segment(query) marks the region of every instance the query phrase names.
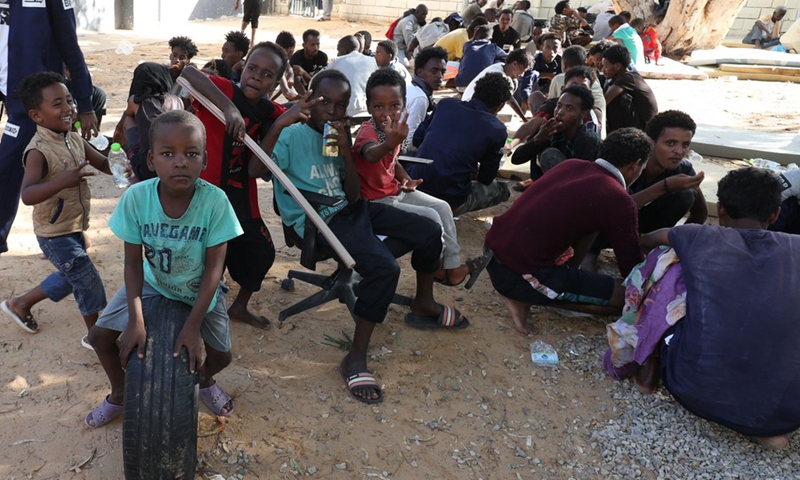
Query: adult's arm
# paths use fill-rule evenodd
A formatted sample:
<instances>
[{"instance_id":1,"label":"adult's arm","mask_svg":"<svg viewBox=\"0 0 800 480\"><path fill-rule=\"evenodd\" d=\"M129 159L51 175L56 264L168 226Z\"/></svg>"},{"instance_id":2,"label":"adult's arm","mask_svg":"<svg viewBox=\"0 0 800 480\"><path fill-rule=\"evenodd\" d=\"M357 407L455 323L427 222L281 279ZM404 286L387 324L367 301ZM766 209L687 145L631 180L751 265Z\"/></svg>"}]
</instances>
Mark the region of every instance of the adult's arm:
<instances>
[{"instance_id":1,"label":"adult's arm","mask_svg":"<svg viewBox=\"0 0 800 480\"><path fill-rule=\"evenodd\" d=\"M95 135L99 134L98 126L91 99L93 90L91 77L77 39L75 14L73 7L64 7L69 2L47 1L46 6L54 45L69 70L73 86L73 92L80 116L83 137L88 139Z\"/></svg>"},{"instance_id":2,"label":"adult's arm","mask_svg":"<svg viewBox=\"0 0 800 480\"><path fill-rule=\"evenodd\" d=\"M221 91L208 77L193 66L189 65L184 68L181 74L189 83L221 110L225 117L225 131L234 138L243 138L246 133L245 124L241 114L230 98Z\"/></svg>"},{"instance_id":3,"label":"adult's arm","mask_svg":"<svg viewBox=\"0 0 800 480\"><path fill-rule=\"evenodd\" d=\"M609 104L625 91L623 88L617 85L612 85L608 87L604 95L605 100L607 105Z\"/></svg>"},{"instance_id":4,"label":"adult's arm","mask_svg":"<svg viewBox=\"0 0 800 480\"><path fill-rule=\"evenodd\" d=\"M633 268L637 264L644 258L639 245L639 238L637 222L638 212L634 205L629 201L624 205L616 201L614 205L609 205L609 215L606 222L606 226L603 230L610 242L615 254L620 272L623 277L627 276Z\"/></svg>"},{"instance_id":5,"label":"adult's arm","mask_svg":"<svg viewBox=\"0 0 800 480\"><path fill-rule=\"evenodd\" d=\"M412 144L416 146L418 145L415 140L417 130L425 119L427 111L427 98L423 96L424 97L418 97L411 101L407 106L408 114L407 123L409 131L408 139L410 140Z\"/></svg>"},{"instance_id":6,"label":"adult's arm","mask_svg":"<svg viewBox=\"0 0 800 480\"><path fill-rule=\"evenodd\" d=\"M686 222L687 224L694 223L701 224L705 223L708 217L708 209L706 200L702 192L701 188L698 186L693 188L696 193L694 202L689 212L689 215Z\"/></svg>"},{"instance_id":7,"label":"adult's arm","mask_svg":"<svg viewBox=\"0 0 800 480\"><path fill-rule=\"evenodd\" d=\"M484 185L490 185L497 175L502 157L502 149L505 139L503 138L492 143L484 154L483 158L480 162L477 176L477 180Z\"/></svg>"}]
</instances>

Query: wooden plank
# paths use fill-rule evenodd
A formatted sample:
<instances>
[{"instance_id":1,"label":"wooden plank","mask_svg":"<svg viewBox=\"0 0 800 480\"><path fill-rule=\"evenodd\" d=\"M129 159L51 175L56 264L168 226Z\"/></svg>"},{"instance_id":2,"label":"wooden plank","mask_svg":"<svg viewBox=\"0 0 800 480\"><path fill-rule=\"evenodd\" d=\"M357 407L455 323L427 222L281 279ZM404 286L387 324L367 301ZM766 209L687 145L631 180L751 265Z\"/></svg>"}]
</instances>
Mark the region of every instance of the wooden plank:
<instances>
[{"instance_id":1,"label":"wooden plank","mask_svg":"<svg viewBox=\"0 0 800 480\"><path fill-rule=\"evenodd\" d=\"M800 83L800 76L786 75L776 75L752 73L738 73L709 69L705 69L704 71L708 76L710 78L726 78L731 77L740 80L752 80L778 82L785 82Z\"/></svg>"},{"instance_id":2,"label":"wooden plank","mask_svg":"<svg viewBox=\"0 0 800 480\"><path fill-rule=\"evenodd\" d=\"M741 49L720 47L712 50L698 50L692 53L689 65L694 66L725 64L738 64L787 67L800 67L800 55L755 49Z\"/></svg>"},{"instance_id":3,"label":"wooden plank","mask_svg":"<svg viewBox=\"0 0 800 480\"><path fill-rule=\"evenodd\" d=\"M730 48L753 49L756 47L752 44L746 44L741 42L741 40L737 41L738 40L724 40L721 44L722 46Z\"/></svg>"},{"instance_id":4,"label":"wooden plank","mask_svg":"<svg viewBox=\"0 0 800 480\"><path fill-rule=\"evenodd\" d=\"M637 65L637 70L643 78L650 79L678 79L705 80L709 77L705 73L694 67L689 66L666 57L662 57L658 66L653 63L641 65Z\"/></svg>"},{"instance_id":5,"label":"wooden plank","mask_svg":"<svg viewBox=\"0 0 800 480\"><path fill-rule=\"evenodd\" d=\"M764 65L747 65L725 64L718 65L719 70L728 72L762 74L779 75L796 76L800 76L800 68L794 67L762 66Z\"/></svg>"}]
</instances>

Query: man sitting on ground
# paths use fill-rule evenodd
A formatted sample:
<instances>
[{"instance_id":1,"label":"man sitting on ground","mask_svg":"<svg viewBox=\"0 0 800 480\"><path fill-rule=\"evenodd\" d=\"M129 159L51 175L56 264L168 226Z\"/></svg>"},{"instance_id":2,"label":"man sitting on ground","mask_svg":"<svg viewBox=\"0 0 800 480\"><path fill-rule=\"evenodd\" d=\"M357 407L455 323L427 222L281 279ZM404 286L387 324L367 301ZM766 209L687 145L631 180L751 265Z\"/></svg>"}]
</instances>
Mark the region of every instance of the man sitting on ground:
<instances>
[{"instance_id":1,"label":"man sitting on ground","mask_svg":"<svg viewBox=\"0 0 800 480\"><path fill-rule=\"evenodd\" d=\"M327 68L340 71L347 77L351 87L350 101L346 113L348 117L362 116L367 114L366 85L370 75L378 68L375 58L363 55L358 49L360 45L355 36L349 35L339 40L337 47L338 57L331 62Z\"/></svg>"},{"instance_id":2,"label":"man sitting on ground","mask_svg":"<svg viewBox=\"0 0 800 480\"><path fill-rule=\"evenodd\" d=\"M555 6L555 14L550 20L550 32L558 35L564 45L569 45L576 44L583 45L587 45L592 41L592 37L582 30L583 27L588 27L588 23L573 9L568 0L561 0Z\"/></svg>"},{"instance_id":3,"label":"man sitting on ground","mask_svg":"<svg viewBox=\"0 0 800 480\"><path fill-rule=\"evenodd\" d=\"M488 20L483 17L477 17L472 23L468 24L466 28L459 28L450 32L439 39L433 46L444 48L447 53L448 59L454 61L460 61L463 55L464 44L470 40L474 34L474 30L477 26L484 25L488 25Z\"/></svg>"},{"instance_id":4,"label":"man sitting on ground","mask_svg":"<svg viewBox=\"0 0 800 480\"><path fill-rule=\"evenodd\" d=\"M498 24L494 26L491 41L493 43L507 51L515 50L520 48L521 42L519 34L514 28L510 26L513 14L511 10L506 9L501 11L500 14Z\"/></svg>"},{"instance_id":5,"label":"man sitting on ground","mask_svg":"<svg viewBox=\"0 0 800 480\"><path fill-rule=\"evenodd\" d=\"M492 72L501 73L507 77L509 81L511 89L512 97L509 101L509 105L525 122L525 116L516 100L514 99L513 94L517 89L517 80L531 65L532 59L525 49L519 49L511 52L506 59L505 63L496 63L486 68L471 81L462 95L462 101L470 101L474 94L475 86L478 80L487 74Z\"/></svg>"},{"instance_id":6,"label":"man sitting on ground","mask_svg":"<svg viewBox=\"0 0 800 480\"><path fill-rule=\"evenodd\" d=\"M462 17L466 24L470 24L474 19L482 14L482 9L486 4L488 0L477 0L474 2L469 4L462 13Z\"/></svg>"},{"instance_id":7,"label":"man sitting on ground","mask_svg":"<svg viewBox=\"0 0 800 480\"><path fill-rule=\"evenodd\" d=\"M528 142L516 149L511 159L513 164L522 164L530 161L530 179L537 180L549 169L567 159L581 159L591 161L595 161L600 140L599 134L586 124L593 106L592 93L582 86L571 86L563 90L562 94L556 101L556 105L553 115L542 123L539 129Z\"/></svg>"},{"instance_id":8,"label":"man sitting on ground","mask_svg":"<svg viewBox=\"0 0 800 480\"><path fill-rule=\"evenodd\" d=\"M306 89L307 88L313 76L327 66L328 62L328 56L324 52L320 50L320 32L313 29L309 29L303 32L303 41L301 50L295 52L290 58L290 63L293 69L295 76L295 82L301 81Z\"/></svg>"},{"instance_id":9,"label":"man sitting on ground","mask_svg":"<svg viewBox=\"0 0 800 480\"><path fill-rule=\"evenodd\" d=\"M533 39L534 23L535 21L533 17L528 11L531 7L531 3L527 0L522 0L515 3L513 11L513 17L511 26L520 36L521 42L529 42Z\"/></svg>"},{"instance_id":10,"label":"man sitting on ground","mask_svg":"<svg viewBox=\"0 0 800 480\"><path fill-rule=\"evenodd\" d=\"M644 130L646 125L658 112L658 105L654 94L645 80L637 73L629 71L627 67L630 63L630 53L623 45L615 45L608 48L603 54L603 72L608 82L605 89L607 132L611 132L619 128L628 127L634 127Z\"/></svg>"},{"instance_id":11,"label":"man sitting on ground","mask_svg":"<svg viewBox=\"0 0 800 480\"><path fill-rule=\"evenodd\" d=\"M742 43L749 44L753 44L756 48L763 49L772 47L780 43L780 34L784 18L787 12L787 6L777 6L772 14L768 14L758 19L754 24L752 28L744 38Z\"/></svg>"},{"instance_id":12,"label":"man sitting on ground","mask_svg":"<svg viewBox=\"0 0 800 480\"><path fill-rule=\"evenodd\" d=\"M417 31L407 49L409 55L413 55L417 48L425 48L434 45L441 38L451 32L461 28L462 21L461 16L456 13L452 13L443 20L439 17L435 18L428 24L424 26Z\"/></svg>"},{"instance_id":13,"label":"man sitting on ground","mask_svg":"<svg viewBox=\"0 0 800 480\"><path fill-rule=\"evenodd\" d=\"M510 194L506 183L497 182L496 177L507 133L505 125L495 116L511 96L507 78L501 73L489 73L477 82L474 95L471 101L465 102L455 98L446 98L439 102L433 115L417 129L414 139L419 148L418 157L432 159L433 163L425 165L411 165L408 169L409 176L423 181L417 189L446 201L450 204L455 216L471 211L487 208L508 200ZM472 180L473 175L477 175L477 180Z\"/></svg>"},{"instance_id":14,"label":"man sitting on ground","mask_svg":"<svg viewBox=\"0 0 800 480\"><path fill-rule=\"evenodd\" d=\"M558 98L563 90L565 82L565 72L575 67L580 67L586 65L587 54L587 50L583 47L579 45L574 45L566 48L562 53L561 66L562 73L557 74L552 80L549 88L548 99ZM594 106L593 110L595 118L591 119L600 129L601 136L603 136L605 121L605 115L606 105L602 87L599 82L592 80L591 85L591 89L594 99Z\"/></svg>"},{"instance_id":15,"label":"man sitting on ground","mask_svg":"<svg viewBox=\"0 0 800 480\"><path fill-rule=\"evenodd\" d=\"M428 9L426 5L420 4L414 9L412 14L407 15L398 22L393 32L393 41L397 44L398 50L398 59L404 66L408 66L409 62L413 58L408 48L414 38L414 36L421 27L425 25Z\"/></svg>"},{"instance_id":16,"label":"man sitting on ground","mask_svg":"<svg viewBox=\"0 0 800 480\"><path fill-rule=\"evenodd\" d=\"M592 314L620 314L624 300L624 289L620 280L608 275L584 271L577 268L598 232L604 233L612 240L620 272L625 277L642 258L638 238L636 205L626 190L626 185L638 178L646 164L652 145L645 133L635 129L624 129L613 133L601 144L597 161L568 160L556 166L519 197L506 213L496 217L486 237L486 245L494 254L487 267L493 285L508 309L517 331L524 334L531 333L527 323L530 307L534 305L549 305Z\"/></svg>"},{"instance_id":17,"label":"man sitting on ground","mask_svg":"<svg viewBox=\"0 0 800 480\"><path fill-rule=\"evenodd\" d=\"M687 224L695 223L702 224L708 219L707 203L700 186L704 178L703 172L696 173L691 163L686 157L689 153L692 139L696 129L696 124L690 116L681 111L669 110L658 114L647 124L646 133L655 144L645 170L639 178L629 186L629 190L639 209L639 232L646 233L675 226L688 212ZM608 246L607 238L597 238L581 267L593 271L600 251Z\"/></svg>"},{"instance_id":18,"label":"man sitting on ground","mask_svg":"<svg viewBox=\"0 0 800 480\"><path fill-rule=\"evenodd\" d=\"M636 373L637 388L646 393L653 393L661 376L666 388L681 405L694 414L753 438L762 448L787 449L790 434L800 428L800 332L800 310L795 299L800 286L800 261L793 256L800 250L800 237L766 230L767 226L778 218L782 184L771 171L750 167L729 172L718 184L718 203L719 225L684 225L658 231L641 239L644 247L671 245L680 260L686 300L685 317L667 329L653 354Z\"/></svg>"}]
</instances>

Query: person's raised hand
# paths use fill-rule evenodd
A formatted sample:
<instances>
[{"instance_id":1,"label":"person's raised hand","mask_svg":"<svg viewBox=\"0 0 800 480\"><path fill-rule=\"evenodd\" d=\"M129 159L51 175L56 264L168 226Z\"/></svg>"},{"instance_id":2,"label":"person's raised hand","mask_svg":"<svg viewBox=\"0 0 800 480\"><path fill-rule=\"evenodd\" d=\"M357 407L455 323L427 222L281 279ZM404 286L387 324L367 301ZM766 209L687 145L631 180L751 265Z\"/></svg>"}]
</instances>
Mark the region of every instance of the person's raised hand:
<instances>
[{"instance_id":1,"label":"person's raised hand","mask_svg":"<svg viewBox=\"0 0 800 480\"><path fill-rule=\"evenodd\" d=\"M404 111L400 115L395 122L392 116L387 117L385 125L384 124L383 129L387 142L394 147L400 144L408 137L409 129L407 124L408 112Z\"/></svg>"},{"instance_id":2,"label":"person's raised hand","mask_svg":"<svg viewBox=\"0 0 800 480\"><path fill-rule=\"evenodd\" d=\"M349 119L346 118L338 121L330 121L329 124L336 130L336 134L330 134L325 137L326 140L332 140L326 145L350 149L351 147L351 140Z\"/></svg>"},{"instance_id":3,"label":"person's raised hand","mask_svg":"<svg viewBox=\"0 0 800 480\"><path fill-rule=\"evenodd\" d=\"M94 111L84 113L79 113L78 116L81 123L81 136L88 141L90 138L100 135L97 119Z\"/></svg>"},{"instance_id":4,"label":"person's raised hand","mask_svg":"<svg viewBox=\"0 0 800 480\"><path fill-rule=\"evenodd\" d=\"M299 122L304 123L309 119L311 114L310 111L311 107L322 101L322 97L312 98L313 92L308 90L292 107L278 118L283 121L287 122L287 124L291 124Z\"/></svg>"},{"instance_id":5,"label":"person's raised hand","mask_svg":"<svg viewBox=\"0 0 800 480\"><path fill-rule=\"evenodd\" d=\"M89 163L86 159L76 166L70 169L68 162L64 160L64 169L60 175L57 178L65 188L78 186L85 177L96 175L93 171L84 169Z\"/></svg>"},{"instance_id":6,"label":"person's raised hand","mask_svg":"<svg viewBox=\"0 0 800 480\"><path fill-rule=\"evenodd\" d=\"M683 191L689 189L696 188L701 184L704 179L704 172L700 172L693 176L681 174L671 176L666 179L668 190L670 192L674 192Z\"/></svg>"},{"instance_id":7,"label":"person's raised hand","mask_svg":"<svg viewBox=\"0 0 800 480\"><path fill-rule=\"evenodd\" d=\"M560 124L560 122L554 117L552 117L543 123L539 130L534 137L534 142L538 144L546 143L556 132Z\"/></svg>"}]
</instances>

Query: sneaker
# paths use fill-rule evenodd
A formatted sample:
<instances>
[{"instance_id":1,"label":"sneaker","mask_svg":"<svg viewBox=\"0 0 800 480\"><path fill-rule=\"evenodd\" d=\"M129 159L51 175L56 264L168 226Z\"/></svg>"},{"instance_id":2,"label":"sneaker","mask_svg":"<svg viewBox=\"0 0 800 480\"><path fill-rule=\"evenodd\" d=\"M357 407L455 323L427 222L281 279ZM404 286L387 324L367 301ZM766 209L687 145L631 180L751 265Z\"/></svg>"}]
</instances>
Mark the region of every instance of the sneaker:
<instances>
[{"instance_id":1,"label":"sneaker","mask_svg":"<svg viewBox=\"0 0 800 480\"><path fill-rule=\"evenodd\" d=\"M81 345L85 348L89 350L94 351L94 349L88 340L88 335L84 335L81 340Z\"/></svg>"}]
</instances>

